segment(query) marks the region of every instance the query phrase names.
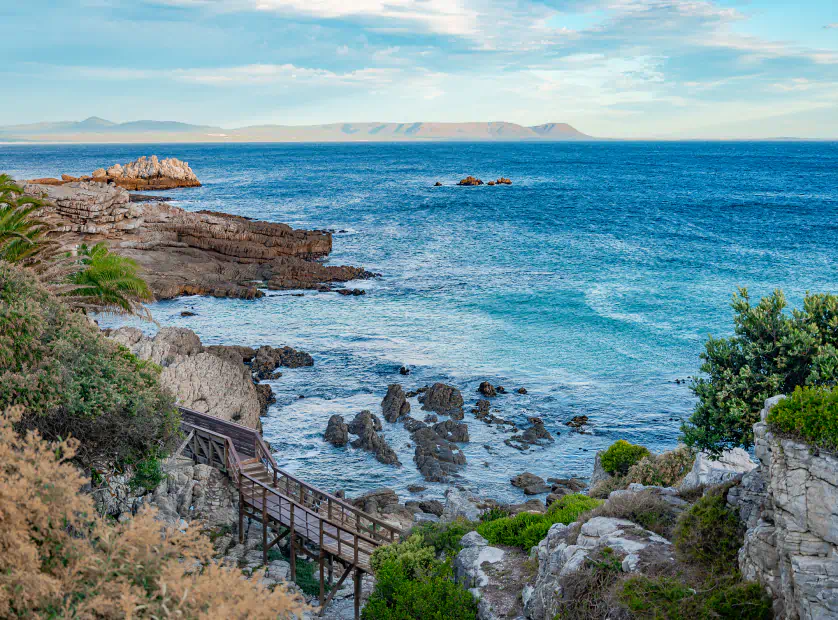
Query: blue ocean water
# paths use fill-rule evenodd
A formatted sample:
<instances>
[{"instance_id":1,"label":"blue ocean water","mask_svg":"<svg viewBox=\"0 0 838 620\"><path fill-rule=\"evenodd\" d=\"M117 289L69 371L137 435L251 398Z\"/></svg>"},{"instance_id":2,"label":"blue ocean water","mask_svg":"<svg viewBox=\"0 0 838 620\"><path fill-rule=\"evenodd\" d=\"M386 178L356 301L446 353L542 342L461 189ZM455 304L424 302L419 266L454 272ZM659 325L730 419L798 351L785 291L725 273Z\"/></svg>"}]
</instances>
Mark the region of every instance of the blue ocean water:
<instances>
[{"instance_id":1,"label":"blue ocean water","mask_svg":"<svg viewBox=\"0 0 838 620\"><path fill-rule=\"evenodd\" d=\"M406 390L441 380L463 389L472 442L464 447L469 463L457 482L498 498L521 499L508 478L525 470L544 476L589 475L594 452L621 437L659 451L677 445L680 422L695 404L687 385L674 382L697 373L705 336L731 333L730 298L737 286L747 286L755 297L781 287L795 305L807 291L838 292L838 143L606 143L242 145L0 146L0 169L19 178L89 173L95 168L153 153L188 160L205 186L171 192L182 208L218 210L302 227L338 230L329 263L360 265L382 274L380 280L352 283L368 292L363 298L306 292L304 298L276 291L257 301L187 298L155 304L152 309L160 324L192 327L206 343L292 345L314 355L314 368L287 370L272 384L279 400L262 422L281 465L328 489L360 490L385 485L400 489L422 481L412 462L410 438L400 425L386 425L385 433L404 465L399 469L381 465L365 452L328 446L320 439L330 414L352 415L365 408L376 411L389 383L401 381ZM486 379L512 390L524 385L528 395L506 394L493 400L500 416L524 423L527 416L540 415L557 438L553 445L521 453L502 444L506 433L477 421L469 412L479 382ZM513 186L465 188L453 184L468 173L487 179L512 177ZM576 415L590 416L593 434L570 433L563 423ZM397 374L402 363L414 368L409 378ZM430 494L441 495L446 485L431 485ZM179 317L185 307L198 312L196 317Z\"/></svg>"}]
</instances>

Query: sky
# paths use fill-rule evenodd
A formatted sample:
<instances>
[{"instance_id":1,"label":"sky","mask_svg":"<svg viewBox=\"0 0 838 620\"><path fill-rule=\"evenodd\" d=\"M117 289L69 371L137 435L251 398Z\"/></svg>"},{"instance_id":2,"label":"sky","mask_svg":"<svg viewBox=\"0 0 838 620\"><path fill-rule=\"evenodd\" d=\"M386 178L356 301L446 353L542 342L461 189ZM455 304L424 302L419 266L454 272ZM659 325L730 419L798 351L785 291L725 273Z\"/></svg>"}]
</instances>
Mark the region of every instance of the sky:
<instances>
[{"instance_id":1,"label":"sky","mask_svg":"<svg viewBox=\"0 0 838 620\"><path fill-rule=\"evenodd\" d=\"M838 138L838 2L832 0L799 1L753 0L287 0L0 0L0 75L5 87L0 103L0 125L101 117L118 122L146 119L180 121L228 128L270 123L292 125L338 122L507 121L527 125L563 121L592 136L630 138L764 138L773 137Z\"/></svg>"}]
</instances>

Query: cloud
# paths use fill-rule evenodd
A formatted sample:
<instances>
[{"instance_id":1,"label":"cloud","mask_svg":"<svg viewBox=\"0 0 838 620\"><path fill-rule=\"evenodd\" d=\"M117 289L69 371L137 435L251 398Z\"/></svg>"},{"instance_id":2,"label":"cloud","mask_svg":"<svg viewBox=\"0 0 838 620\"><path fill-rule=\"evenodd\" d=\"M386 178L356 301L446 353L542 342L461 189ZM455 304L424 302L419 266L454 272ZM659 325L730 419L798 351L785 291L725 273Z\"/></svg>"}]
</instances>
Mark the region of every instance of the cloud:
<instances>
[{"instance_id":1,"label":"cloud","mask_svg":"<svg viewBox=\"0 0 838 620\"><path fill-rule=\"evenodd\" d=\"M824 26L824 29L838 29L838 22L834 22L836 23L831 23Z\"/></svg>"}]
</instances>

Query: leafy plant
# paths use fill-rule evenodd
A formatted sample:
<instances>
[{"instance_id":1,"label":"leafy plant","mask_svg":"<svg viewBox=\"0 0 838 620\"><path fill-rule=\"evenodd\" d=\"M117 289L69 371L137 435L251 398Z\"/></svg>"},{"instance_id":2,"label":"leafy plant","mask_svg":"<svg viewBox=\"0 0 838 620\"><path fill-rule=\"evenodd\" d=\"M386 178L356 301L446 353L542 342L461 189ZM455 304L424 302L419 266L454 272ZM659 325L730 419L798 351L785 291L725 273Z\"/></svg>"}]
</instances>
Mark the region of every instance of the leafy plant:
<instances>
[{"instance_id":1,"label":"leafy plant","mask_svg":"<svg viewBox=\"0 0 838 620\"><path fill-rule=\"evenodd\" d=\"M521 513L513 517L502 518L480 524L476 530L491 544L496 544L521 547L525 551L536 545L545 537L550 527L556 523L568 524L578 519L580 515L600 505L602 501L580 494L570 494L563 497L551 505L546 514Z\"/></svg>"},{"instance_id":2,"label":"leafy plant","mask_svg":"<svg viewBox=\"0 0 838 620\"><path fill-rule=\"evenodd\" d=\"M726 499L727 485L709 489L688 511L681 515L675 528L674 539L676 549L683 558L701 563L713 571L722 572L729 572L731 566L736 566L738 550L742 546L744 530L736 512L728 506Z\"/></svg>"},{"instance_id":3,"label":"leafy plant","mask_svg":"<svg viewBox=\"0 0 838 620\"><path fill-rule=\"evenodd\" d=\"M28 411L20 423L22 428L36 429L49 439L73 436L81 441L77 459L87 465L99 458L119 462L136 462L150 455L161 456L172 448L179 434L179 418L172 395L159 386L160 367L138 359L126 349L107 339L83 316L72 311L45 290L35 276L20 268L0 261L0 408L21 403Z\"/></svg>"},{"instance_id":4,"label":"leafy plant","mask_svg":"<svg viewBox=\"0 0 838 620\"><path fill-rule=\"evenodd\" d=\"M458 553L461 549L460 541L464 535L476 528L476 524L461 519L452 522L444 523L433 523L429 522L423 523L413 528L412 533L421 536L423 546L432 548L435 554L443 553L450 556Z\"/></svg>"},{"instance_id":5,"label":"leafy plant","mask_svg":"<svg viewBox=\"0 0 838 620\"><path fill-rule=\"evenodd\" d=\"M707 376L693 380L692 389L699 399L690 421L682 426L685 442L691 447L717 454L726 449L739 446L748 449L753 443L752 426L757 420L765 399L778 394L790 394L798 386L832 386L838 381L838 296L825 294L809 294L804 298L803 309L785 313L786 299L779 289L752 306L747 290L743 288L733 297L734 321L734 335L729 338L708 338L702 357L701 371Z\"/></svg>"},{"instance_id":6,"label":"leafy plant","mask_svg":"<svg viewBox=\"0 0 838 620\"><path fill-rule=\"evenodd\" d=\"M44 247L46 240L45 236L49 229L48 225L36 217L36 213L44 206L43 201L37 198L23 195L23 189L14 183L10 176L0 173L0 260L17 263L35 257Z\"/></svg>"},{"instance_id":7,"label":"leafy plant","mask_svg":"<svg viewBox=\"0 0 838 620\"><path fill-rule=\"evenodd\" d=\"M147 284L138 273L139 267L132 259L110 252L106 244L100 242L93 246L81 245L78 250L79 262L83 268L70 276L70 281L73 286L65 294L69 297L68 301L76 307L102 312L134 315L151 319L148 309L143 306L142 302L151 301L153 296Z\"/></svg>"},{"instance_id":8,"label":"leafy plant","mask_svg":"<svg viewBox=\"0 0 838 620\"><path fill-rule=\"evenodd\" d=\"M435 561L434 549L424 545L422 536L418 534L413 534L405 541L377 548L373 553L370 559L370 565L374 573L378 573L379 569L387 563L400 566L405 577L411 579L431 567Z\"/></svg>"},{"instance_id":9,"label":"leafy plant","mask_svg":"<svg viewBox=\"0 0 838 620\"><path fill-rule=\"evenodd\" d=\"M435 620L475 620L477 616L477 604L471 593L453 580L449 561L443 562L435 561L423 571L416 573L407 565L398 561L386 561L377 567L375 588L362 612L362 620L408 620L412 619Z\"/></svg>"},{"instance_id":10,"label":"leafy plant","mask_svg":"<svg viewBox=\"0 0 838 620\"><path fill-rule=\"evenodd\" d=\"M637 483L649 486L661 486L668 487L678 485L690 471L695 461L695 454L688 448L682 446L670 451L665 452L659 455L650 455L643 458L629 468L626 477L626 484Z\"/></svg>"},{"instance_id":11,"label":"leafy plant","mask_svg":"<svg viewBox=\"0 0 838 620\"><path fill-rule=\"evenodd\" d=\"M624 440L618 440L602 453L601 463L604 470L610 474L615 475L625 475L631 467L643 458L651 455L648 449L642 446L632 444Z\"/></svg>"},{"instance_id":12,"label":"leafy plant","mask_svg":"<svg viewBox=\"0 0 838 620\"><path fill-rule=\"evenodd\" d=\"M165 476L162 470L160 459L154 454L150 454L145 458L139 461L134 464L134 474L129 482L129 486L133 489L143 488L149 490L155 489L163 480Z\"/></svg>"},{"instance_id":13,"label":"leafy plant","mask_svg":"<svg viewBox=\"0 0 838 620\"><path fill-rule=\"evenodd\" d=\"M771 409L766 420L774 430L795 435L819 447L833 451L838 450L838 388L831 389L803 387L797 387L789 397L783 399Z\"/></svg>"}]
</instances>

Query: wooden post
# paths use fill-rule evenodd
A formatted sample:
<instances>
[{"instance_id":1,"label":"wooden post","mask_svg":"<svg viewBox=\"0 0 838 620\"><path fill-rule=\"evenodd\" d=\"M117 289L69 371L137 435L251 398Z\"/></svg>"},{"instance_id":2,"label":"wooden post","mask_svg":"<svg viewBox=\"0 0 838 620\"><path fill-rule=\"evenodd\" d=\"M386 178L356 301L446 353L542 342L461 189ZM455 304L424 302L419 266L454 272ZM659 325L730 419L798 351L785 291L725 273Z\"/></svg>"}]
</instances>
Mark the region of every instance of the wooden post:
<instances>
[{"instance_id":1,"label":"wooden post","mask_svg":"<svg viewBox=\"0 0 838 620\"><path fill-rule=\"evenodd\" d=\"M295 514L294 509L295 505L293 502L289 502L290 506L290 577L292 582L296 582L296 560L295 537Z\"/></svg>"},{"instance_id":2,"label":"wooden post","mask_svg":"<svg viewBox=\"0 0 838 620\"><path fill-rule=\"evenodd\" d=\"M356 568L354 576L354 614L355 620L360 620L361 586L361 581L362 573L360 569Z\"/></svg>"},{"instance_id":3,"label":"wooden post","mask_svg":"<svg viewBox=\"0 0 838 620\"><path fill-rule=\"evenodd\" d=\"M319 603L322 609L324 601L325 588L324 579L324 559L323 536L323 522L321 518L320 522L319 533L319 568L320 586Z\"/></svg>"},{"instance_id":4,"label":"wooden post","mask_svg":"<svg viewBox=\"0 0 838 620\"><path fill-rule=\"evenodd\" d=\"M263 486L262 501L262 516L263 534L262 541L263 561L263 565L267 566L267 555L268 551L267 546L267 541L268 537L267 532L268 525L267 500L267 495L266 490Z\"/></svg>"},{"instance_id":5,"label":"wooden post","mask_svg":"<svg viewBox=\"0 0 838 620\"><path fill-rule=\"evenodd\" d=\"M239 531L239 544L244 544L243 520L244 522L244 497L242 489L242 479L241 470L238 473L239 507L239 519L238 523Z\"/></svg>"}]
</instances>

